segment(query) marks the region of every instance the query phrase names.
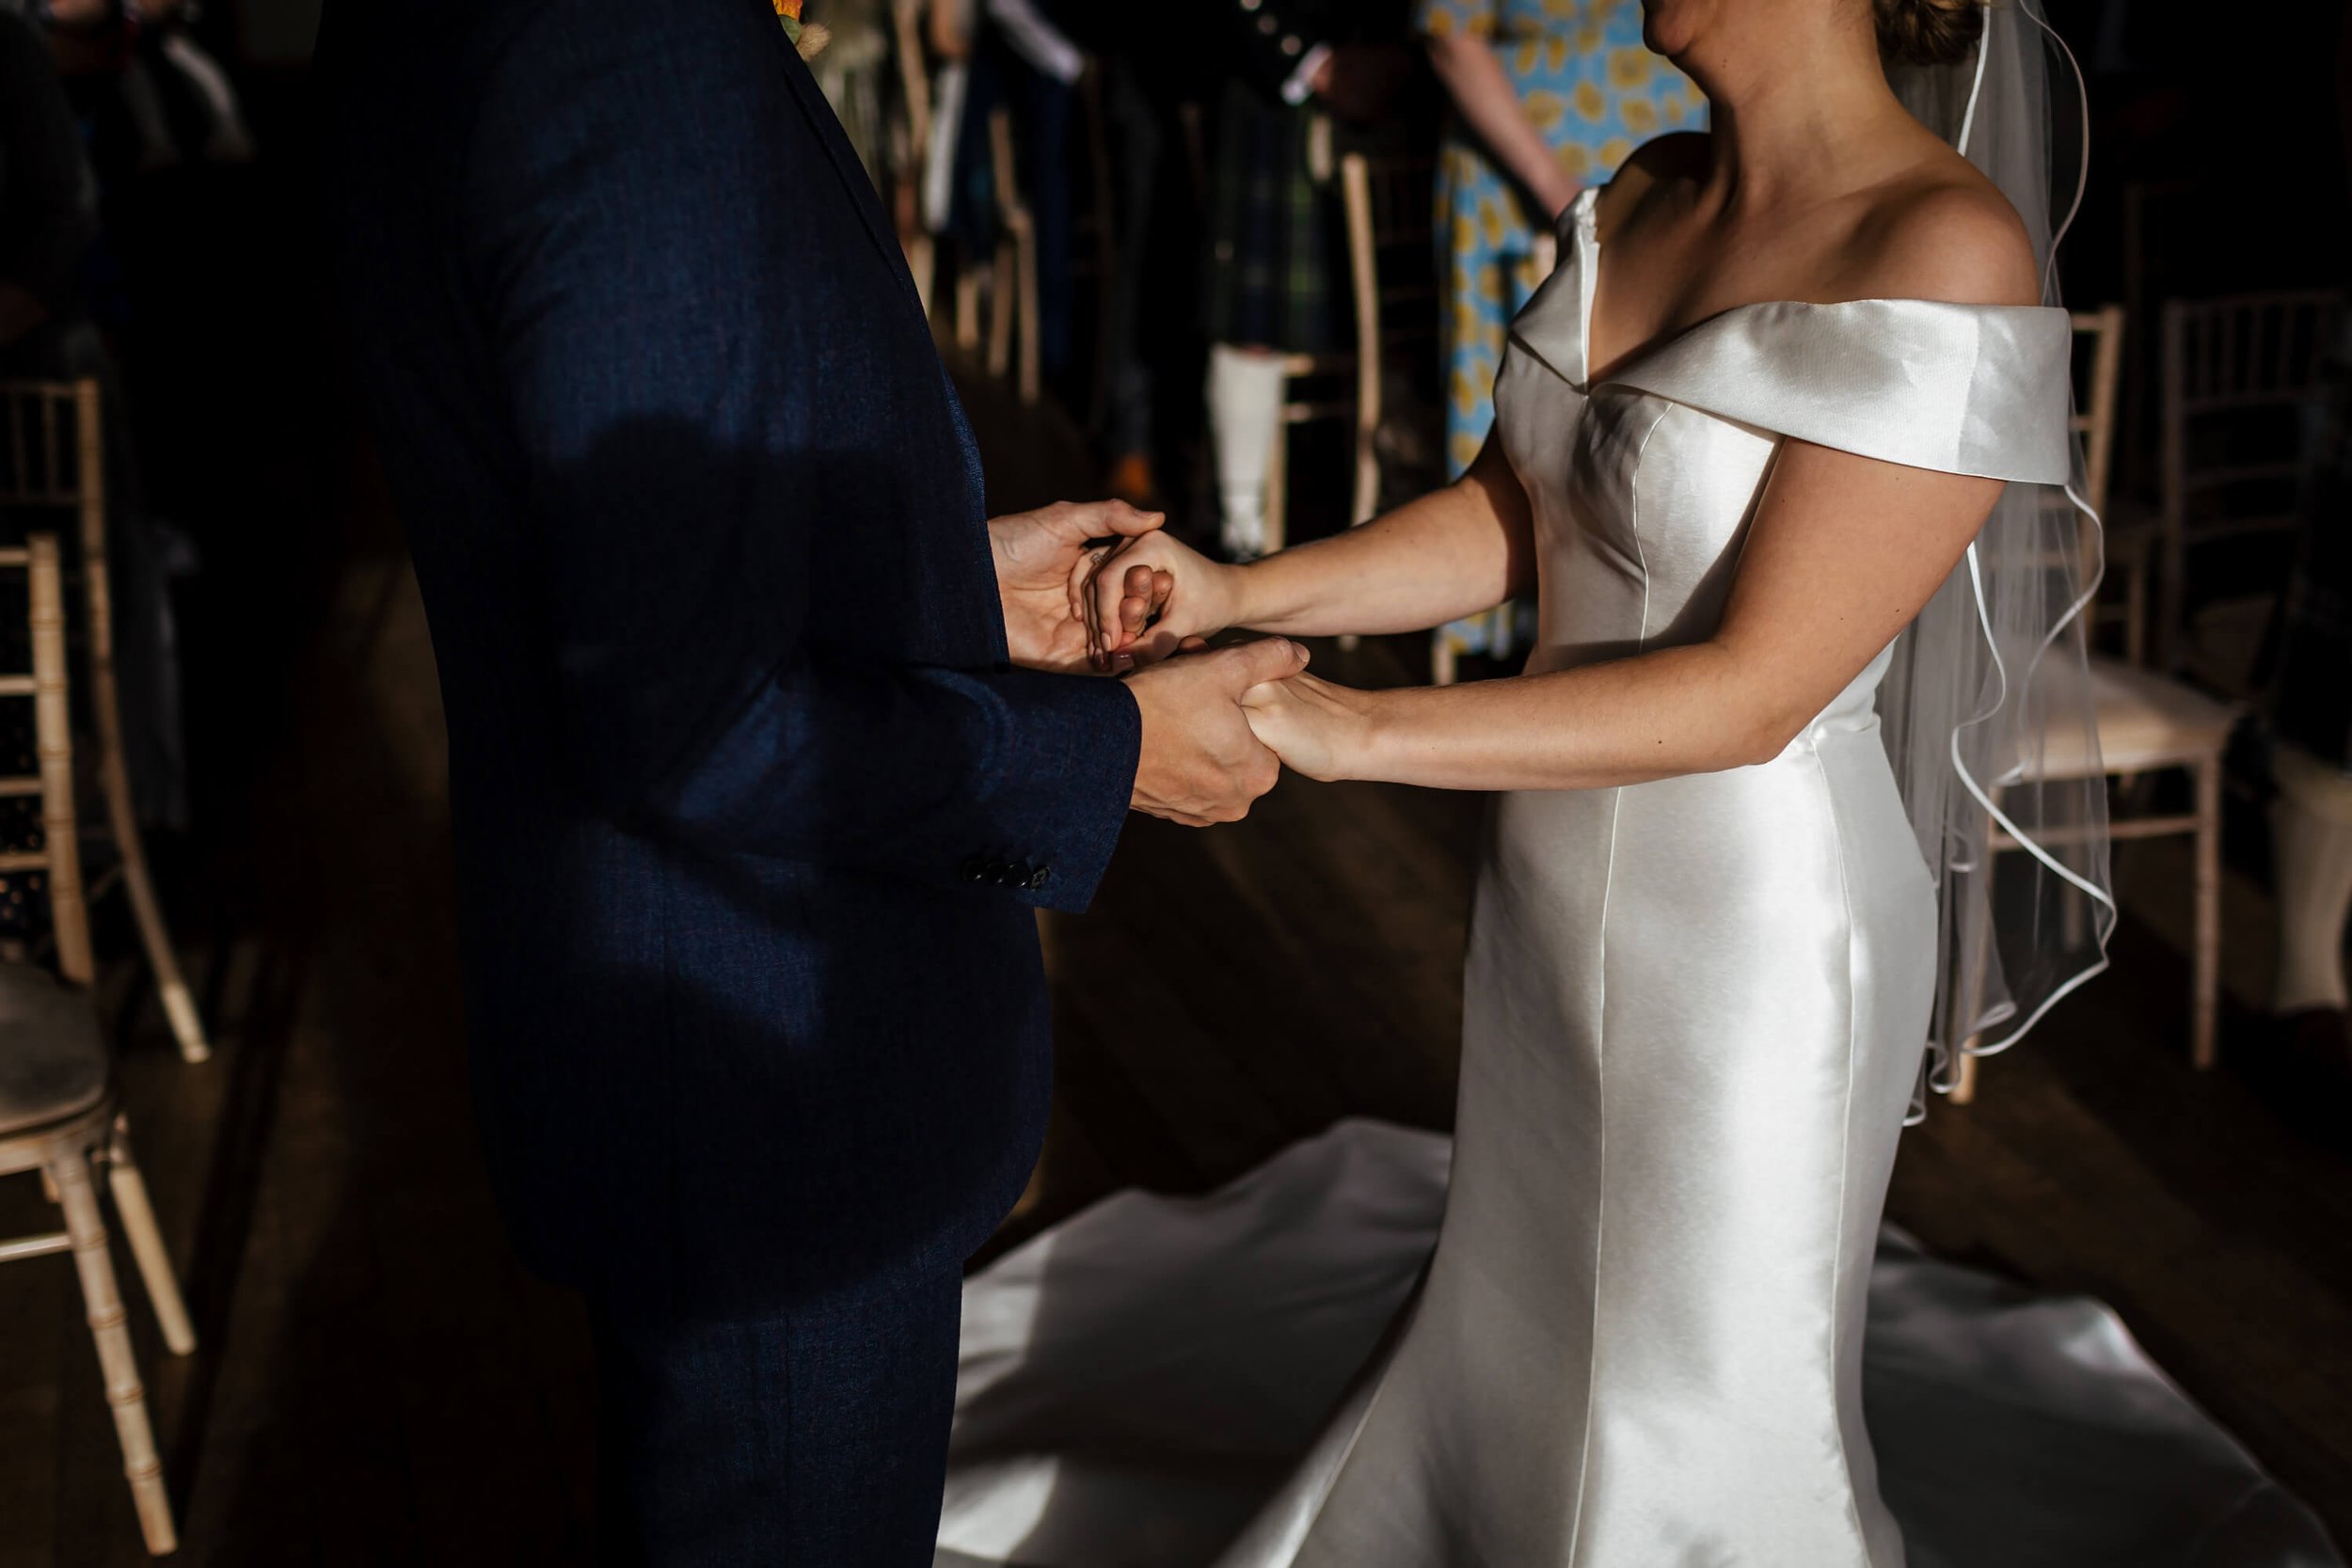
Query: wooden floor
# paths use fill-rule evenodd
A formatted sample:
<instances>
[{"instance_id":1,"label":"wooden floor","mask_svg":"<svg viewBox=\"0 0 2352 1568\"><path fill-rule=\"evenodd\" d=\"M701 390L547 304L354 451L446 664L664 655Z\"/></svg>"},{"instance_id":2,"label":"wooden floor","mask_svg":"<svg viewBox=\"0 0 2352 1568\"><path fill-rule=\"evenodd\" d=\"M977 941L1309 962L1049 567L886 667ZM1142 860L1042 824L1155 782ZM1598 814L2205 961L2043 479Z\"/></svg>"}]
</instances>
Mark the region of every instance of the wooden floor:
<instances>
[{"instance_id":1,"label":"wooden floor","mask_svg":"<svg viewBox=\"0 0 2352 1568\"><path fill-rule=\"evenodd\" d=\"M580 1316L568 1298L524 1276L503 1250L471 1136L454 975L441 741L429 644L412 581L362 464L317 499L321 544L265 574L257 630L216 609L252 702L211 709L239 740L234 800L179 858L179 905L220 1050L207 1067L181 1066L130 963L110 969L109 1000L122 1019L124 1094L204 1343L190 1361L166 1358L142 1307L133 1311L188 1560L227 1565L578 1563L591 1555L591 1395ZM1134 820L1094 914L1046 924L1060 1036L1059 1098L1046 1158L1005 1236L1014 1239L1123 1183L1201 1191L1343 1115L1448 1124L1477 800L1421 791L1287 780L1244 826L1202 833ZM1943 1107L1903 1144L1893 1214L1938 1249L2043 1286L2101 1295L2194 1396L2352 1536L2352 1173L2344 1155L2288 1127L2234 1067L2201 1079L2185 1066L2184 963L2153 931L2169 917L2155 898L2156 926L2127 922L2112 974L2066 1004L2021 1050L1989 1068L1979 1105ZM143 1557L69 1264L52 1258L0 1268L0 1568L101 1568ZM1057 448L978 408L999 506L1039 499ZM1368 681L1407 678L1410 646L1372 643L1353 657L1321 647L1317 668ZM0 1236L46 1224L35 1184L0 1182Z\"/></svg>"}]
</instances>

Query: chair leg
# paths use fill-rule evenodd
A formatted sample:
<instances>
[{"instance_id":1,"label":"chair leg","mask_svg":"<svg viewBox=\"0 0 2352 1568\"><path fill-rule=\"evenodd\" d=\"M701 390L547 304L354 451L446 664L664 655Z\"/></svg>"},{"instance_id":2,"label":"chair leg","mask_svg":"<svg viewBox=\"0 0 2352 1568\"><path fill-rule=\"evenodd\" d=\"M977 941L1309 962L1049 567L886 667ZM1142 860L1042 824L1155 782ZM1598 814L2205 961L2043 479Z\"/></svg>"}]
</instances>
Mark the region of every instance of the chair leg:
<instances>
[{"instance_id":1,"label":"chair leg","mask_svg":"<svg viewBox=\"0 0 2352 1568\"><path fill-rule=\"evenodd\" d=\"M1001 381L1010 373L1013 326L1018 288L1015 248L1009 238L998 245L990 279L989 335L986 364L989 376Z\"/></svg>"},{"instance_id":2,"label":"chair leg","mask_svg":"<svg viewBox=\"0 0 2352 1568\"><path fill-rule=\"evenodd\" d=\"M2194 1066L2201 1070L2212 1068L2217 1058L2219 974L2221 866L2221 765L2219 757L2208 757L2197 767L2195 777L2197 827L2195 842L2195 858L2192 1050Z\"/></svg>"},{"instance_id":3,"label":"chair leg","mask_svg":"<svg viewBox=\"0 0 2352 1568\"><path fill-rule=\"evenodd\" d=\"M66 1225L104 1380L107 1400L113 1410L127 1476L148 1549L154 1556L175 1551L177 1540L169 1501L108 1248L108 1241L92 1183L87 1153L78 1148L49 1165L61 1195Z\"/></svg>"},{"instance_id":4,"label":"chair leg","mask_svg":"<svg viewBox=\"0 0 2352 1568\"><path fill-rule=\"evenodd\" d=\"M1971 912L1970 926L1962 932L1957 942L1962 983L1954 1003L1959 1015L1947 1020L1947 1029L1969 1028L1971 1032L1958 1045L1957 1064L1948 1099L1955 1105L1970 1105L1977 1097L1982 1036L1975 1031L1981 1019L1994 949L1991 909L1988 901L1963 900ZM1994 873L1994 848L1997 823L1989 819L1984 826L1987 857L1983 874L1989 886ZM1996 809L2006 793L1996 784L1994 795Z\"/></svg>"},{"instance_id":5,"label":"chair leg","mask_svg":"<svg viewBox=\"0 0 2352 1568\"><path fill-rule=\"evenodd\" d=\"M955 278L955 341L959 349L968 353L977 352L982 341L979 315L979 280L976 268L960 257Z\"/></svg>"},{"instance_id":6,"label":"chair leg","mask_svg":"<svg viewBox=\"0 0 2352 1568\"><path fill-rule=\"evenodd\" d=\"M133 858L135 852L125 846L125 879L142 941L156 978L159 999L183 1059L189 1064L201 1064L211 1056L209 1041L192 992L180 969L157 900L142 862Z\"/></svg>"},{"instance_id":7,"label":"chair leg","mask_svg":"<svg viewBox=\"0 0 2352 1568\"><path fill-rule=\"evenodd\" d=\"M167 1347L175 1354L186 1356L196 1349L196 1337L141 1173L133 1155L127 1132L127 1118L118 1117L110 1140L108 1159L109 1181L117 1211Z\"/></svg>"},{"instance_id":8,"label":"chair leg","mask_svg":"<svg viewBox=\"0 0 2352 1568\"><path fill-rule=\"evenodd\" d=\"M1276 553L1287 547L1287 506L1289 488L1287 470L1290 423L1278 413L1276 427L1268 452L1262 552L1267 556Z\"/></svg>"},{"instance_id":9,"label":"chair leg","mask_svg":"<svg viewBox=\"0 0 2352 1568\"><path fill-rule=\"evenodd\" d=\"M1036 406L1041 395L1041 325L1040 321L1039 265L1034 227L1025 221L1015 232L1018 331L1017 392L1024 406Z\"/></svg>"},{"instance_id":10,"label":"chair leg","mask_svg":"<svg viewBox=\"0 0 2352 1568\"><path fill-rule=\"evenodd\" d=\"M934 242L929 234L917 234L908 238L903 247L921 308L927 323L930 320L934 304L933 294L936 262Z\"/></svg>"},{"instance_id":11,"label":"chair leg","mask_svg":"<svg viewBox=\"0 0 2352 1568\"><path fill-rule=\"evenodd\" d=\"M157 984L159 998L183 1060L194 1065L210 1059L210 1047L193 995L181 971L148 867L127 777L119 755L110 755L100 767L113 841L121 859L122 875L143 945Z\"/></svg>"},{"instance_id":12,"label":"chair leg","mask_svg":"<svg viewBox=\"0 0 2352 1568\"><path fill-rule=\"evenodd\" d=\"M1978 1075L1980 1058L1973 1053L1978 1040L1971 1038L1963 1046L1952 1088L1947 1098L1951 1103L1959 1105L1971 1104L1976 1097Z\"/></svg>"}]
</instances>

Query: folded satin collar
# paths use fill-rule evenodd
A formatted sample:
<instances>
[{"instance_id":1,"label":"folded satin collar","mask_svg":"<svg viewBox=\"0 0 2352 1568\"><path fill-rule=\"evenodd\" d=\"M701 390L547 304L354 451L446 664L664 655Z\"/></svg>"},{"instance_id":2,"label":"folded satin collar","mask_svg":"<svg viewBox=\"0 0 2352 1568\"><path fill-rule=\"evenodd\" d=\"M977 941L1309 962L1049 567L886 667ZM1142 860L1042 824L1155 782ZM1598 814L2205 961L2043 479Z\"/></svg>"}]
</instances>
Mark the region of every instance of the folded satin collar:
<instances>
[{"instance_id":1,"label":"folded satin collar","mask_svg":"<svg viewBox=\"0 0 2352 1568\"><path fill-rule=\"evenodd\" d=\"M2067 311L2057 308L1960 304L1918 299L1873 299L1832 304L1769 302L1739 307L1695 325L1623 365L1602 384L1644 391L1762 430L1912 467L2018 482L2064 484L2070 476L2072 326ZM1592 249L1577 230L1588 219L1589 202L1579 202L1562 225L1569 254L1512 325L1512 342L1576 388L1585 375L1585 269Z\"/></svg>"}]
</instances>

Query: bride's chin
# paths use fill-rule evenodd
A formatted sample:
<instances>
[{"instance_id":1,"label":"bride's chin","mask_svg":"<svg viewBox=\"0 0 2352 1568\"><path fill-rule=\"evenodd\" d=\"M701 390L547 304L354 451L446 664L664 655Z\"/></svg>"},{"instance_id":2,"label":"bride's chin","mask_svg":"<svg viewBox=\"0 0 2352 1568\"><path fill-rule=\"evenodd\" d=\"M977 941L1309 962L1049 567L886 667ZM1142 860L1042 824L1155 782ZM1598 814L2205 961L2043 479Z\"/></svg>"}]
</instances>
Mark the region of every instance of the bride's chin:
<instances>
[{"instance_id":1,"label":"bride's chin","mask_svg":"<svg viewBox=\"0 0 2352 1568\"><path fill-rule=\"evenodd\" d=\"M1687 51L1692 42L1697 29L1693 0L1642 0L1644 44L1650 52L1673 60Z\"/></svg>"}]
</instances>

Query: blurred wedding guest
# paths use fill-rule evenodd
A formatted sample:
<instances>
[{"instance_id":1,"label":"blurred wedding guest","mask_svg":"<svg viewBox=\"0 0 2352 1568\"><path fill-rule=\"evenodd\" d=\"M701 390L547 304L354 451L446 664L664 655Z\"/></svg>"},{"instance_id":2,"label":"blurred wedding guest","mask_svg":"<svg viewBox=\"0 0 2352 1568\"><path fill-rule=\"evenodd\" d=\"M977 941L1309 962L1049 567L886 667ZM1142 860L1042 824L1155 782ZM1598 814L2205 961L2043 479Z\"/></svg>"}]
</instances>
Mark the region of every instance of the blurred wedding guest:
<instances>
[{"instance_id":1,"label":"blurred wedding guest","mask_svg":"<svg viewBox=\"0 0 2352 1568\"><path fill-rule=\"evenodd\" d=\"M184 787L173 628L158 542L146 522L112 362L84 308L79 270L98 230L98 194L48 41L19 9L0 0L0 376L98 379L104 400L109 573L117 608L115 654L123 718L125 755L141 815L151 822L177 825L185 818Z\"/></svg>"},{"instance_id":2,"label":"blurred wedding guest","mask_svg":"<svg viewBox=\"0 0 2352 1568\"><path fill-rule=\"evenodd\" d=\"M2352 516L2352 330L2336 344L2327 404L2315 412L2313 463L2303 504L2297 561L2281 605L2267 705L2273 779L2279 791L2272 809L2275 881L2280 928L2272 1008L2291 1066L2352 1091L2352 1030L2348 1030L2344 941L2352 908L2352 541L2345 525Z\"/></svg>"},{"instance_id":3,"label":"blurred wedding guest","mask_svg":"<svg viewBox=\"0 0 2352 1568\"><path fill-rule=\"evenodd\" d=\"M1187 195L1199 188L1186 165L1194 139L1185 133L1185 110L1209 88L1200 12L1182 7L1134 5L1063 6L1057 13L1095 66L1108 206L1097 220L1108 225L1109 275L1103 314L1104 340L1097 348L1104 378L1096 436L1111 496L1154 511L1162 504L1155 459L1166 432L1156 419L1158 385L1175 378L1188 399L1197 388L1200 208Z\"/></svg>"},{"instance_id":4,"label":"blurred wedding guest","mask_svg":"<svg viewBox=\"0 0 2352 1568\"><path fill-rule=\"evenodd\" d=\"M2330 359L2328 398L2312 414L2297 558L2281 607L2266 706L2272 748L2274 872L2280 928L2272 1008L2291 1066L2343 1094L2352 1094L2352 1043L2344 950L2346 923L2352 916L2352 318L2345 319ZM2352 9L2339 30L2337 101L2347 169L2352 169Z\"/></svg>"},{"instance_id":5,"label":"blurred wedding guest","mask_svg":"<svg viewBox=\"0 0 2352 1568\"><path fill-rule=\"evenodd\" d=\"M812 72L877 190L887 188L886 80L890 67L891 20L888 0L822 0L805 11L811 23L824 29L824 40L813 53L803 52Z\"/></svg>"},{"instance_id":6,"label":"blurred wedding guest","mask_svg":"<svg viewBox=\"0 0 2352 1568\"><path fill-rule=\"evenodd\" d=\"M45 359L57 329L77 316L77 268L97 229L96 192L82 155L79 133L66 101L47 42L36 26L13 8L0 3L0 372L24 373Z\"/></svg>"},{"instance_id":7,"label":"blurred wedding guest","mask_svg":"<svg viewBox=\"0 0 2352 1568\"><path fill-rule=\"evenodd\" d=\"M1062 6L1033 0L932 0L930 31L934 45L947 59L937 91L930 165L934 185L929 203L931 229L951 238L965 266L993 254L998 239L1000 202L992 136L992 119L1000 109L1010 114L1014 134L1018 192L1034 226L1037 257L1041 357L1047 376L1058 376L1068 366L1072 350L1072 205L1069 138L1075 91L1089 60L1061 22Z\"/></svg>"},{"instance_id":8,"label":"blurred wedding guest","mask_svg":"<svg viewBox=\"0 0 2352 1568\"><path fill-rule=\"evenodd\" d=\"M1444 250L1441 328L1446 345L1446 458L1450 477L1465 472L1486 440L1493 417L1491 395L1508 325L1538 285L1538 235L1549 236L1556 217L1587 184L1605 183L1633 149L1655 135L1706 125L1703 97L1686 77L1643 45L1641 0L1418 0L1417 24L1454 111L1441 150L1437 203ZM1458 651L1508 654L1512 635L1507 608L1446 628Z\"/></svg>"},{"instance_id":9,"label":"blurred wedding guest","mask_svg":"<svg viewBox=\"0 0 2352 1568\"><path fill-rule=\"evenodd\" d=\"M1413 74L1405 8L1354 0L1216 0L1224 11L1226 84L1218 110L1212 180L1208 334L1212 344L1207 387L1223 550L1233 560L1255 559L1265 547L1264 498L1274 442L1280 437L1284 356L1327 352L1340 345L1347 263L1338 221L1337 137L1367 131L1394 102Z\"/></svg>"},{"instance_id":10,"label":"blurred wedding guest","mask_svg":"<svg viewBox=\"0 0 2352 1568\"><path fill-rule=\"evenodd\" d=\"M100 169L110 181L120 168L139 172L173 167L187 160L233 164L250 161L256 150L240 98L227 72L191 31L200 13L195 0L38 0L24 8L44 24L78 111L92 121Z\"/></svg>"},{"instance_id":11,"label":"blurred wedding guest","mask_svg":"<svg viewBox=\"0 0 2352 1568\"><path fill-rule=\"evenodd\" d=\"M222 66L199 44L190 28L199 12L188 0L125 0L125 8L135 25L135 52L124 69L119 88L144 144L144 162L149 166L168 166L181 161L184 139L195 156L215 163L249 162L256 150L236 92Z\"/></svg>"},{"instance_id":12,"label":"blurred wedding guest","mask_svg":"<svg viewBox=\"0 0 2352 1568\"><path fill-rule=\"evenodd\" d=\"M1162 503L1155 459L1161 433L1156 418L1154 358L1147 342L1146 293L1166 276L1159 229L1165 218L1163 196L1184 142L1182 106L1192 87L1198 29L1181 25L1181 14L1168 8L1119 5L1099 11L1104 112L1113 170L1113 272L1103 356L1106 380L1101 444L1106 462L1105 490L1115 498L1152 510Z\"/></svg>"}]
</instances>

